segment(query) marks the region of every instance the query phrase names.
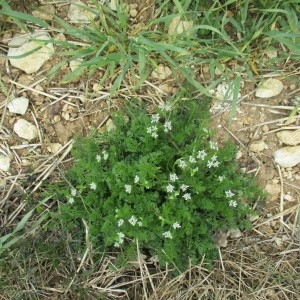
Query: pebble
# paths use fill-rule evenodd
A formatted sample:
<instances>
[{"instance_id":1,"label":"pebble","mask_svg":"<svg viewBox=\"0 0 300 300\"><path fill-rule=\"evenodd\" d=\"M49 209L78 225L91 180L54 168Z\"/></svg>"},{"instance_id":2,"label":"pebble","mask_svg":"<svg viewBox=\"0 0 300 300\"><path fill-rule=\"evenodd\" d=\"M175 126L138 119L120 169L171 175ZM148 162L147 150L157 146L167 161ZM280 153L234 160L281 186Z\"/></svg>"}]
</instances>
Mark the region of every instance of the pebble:
<instances>
[{"instance_id":1,"label":"pebble","mask_svg":"<svg viewBox=\"0 0 300 300\"><path fill-rule=\"evenodd\" d=\"M29 74L37 72L42 66L46 61L50 59L54 52L54 47L52 43L47 43L46 45L30 54L23 57L17 58L9 58L11 65ZM46 32L42 30L38 30L31 34L23 35L14 37L8 44L9 47L8 52L8 57L13 56L20 56L25 54L41 46L41 42L32 41L31 39L46 40L51 39L50 35Z\"/></svg>"},{"instance_id":2,"label":"pebble","mask_svg":"<svg viewBox=\"0 0 300 300\"><path fill-rule=\"evenodd\" d=\"M298 129L293 131L289 130L284 130L277 133L277 136L280 141L285 144L288 145L294 146L295 145L300 144L300 129Z\"/></svg>"},{"instance_id":3,"label":"pebble","mask_svg":"<svg viewBox=\"0 0 300 300\"><path fill-rule=\"evenodd\" d=\"M221 82L216 88L216 89L211 90L210 93L212 93L215 97L217 99L223 101L232 101L233 99L233 91L232 93L233 88L234 88L232 84L229 85L229 84L225 82ZM240 91L238 94L238 98L242 97L241 96ZM241 83L241 87L243 87L244 83L242 81Z\"/></svg>"},{"instance_id":4,"label":"pebble","mask_svg":"<svg viewBox=\"0 0 300 300\"><path fill-rule=\"evenodd\" d=\"M14 130L15 132L18 136L27 140L32 140L34 139L38 136L38 132L36 126L27 121L23 119L19 119L14 125Z\"/></svg>"},{"instance_id":5,"label":"pebble","mask_svg":"<svg viewBox=\"0 0 300 300\"><path fill-rule=\"evenodd\" d=\"M253 142L249 145L249 149L253 152L257 153L262 151L266 149L268 149L268 145L262 140L261 141L257 141Z\"/></svg>"},{"instance_id":6,"label":"pebble","mask_svg":"<svg viewBox=\"0 0 300 300\"><path fill-rule=\"evenodd\" d=\"M48 147L47 145L47 150L51 153L57 153L62 147L63 146L59 143L51 143Z\"/></svg>"},{"instance_id":7,"label":"pebble","mask_svg":"<svg viewBox=\"0 0 300 300\"><path fill-rule=\"evenodd\" d=\"M68 19L73 23L89 23L95 18L95 14L92 13L86 9L82 8L82 5L84 8L85 4L84 3L78 0L76 0L71 4L67 15Z\"/></svg>"},{"instance_id":8,"label":"pebble","mask_svg":"<svg viewBox=\"0 0 300 300\"><path fill-rule=\"evenodd\" d=\"M281 93L281 92L283 89L283 84L280 80L273 78L269 78L264 82L260 83L258 88L256 90L255 96L259 98L268 98L276 96Z\"/></svg>"},{"instance_id":9,"label":"pebble","mask_svg":"<svg viewBox=\"0 0 300 300\"><path fill-rule=\"evenodd\" d=\"M0 153L0 170L5 171L3 172L7 172L9 170L10 166L10 158L7 156Z\"/></svg>"},{"instance_id":10,"label":"pebble","mask_svg":"<svg viewBox=\"0 0 300 300\"><path fill-rule=\"evenodd\" d=\"M75 60L71 60L69 63L69 66L72 72L73 72L79 67L80 67L83 61L83 59L79 59L81 58Z\"/></svg>"},{"instance_id":11,"label":"pebble","mask_svg":"<svg viewBox=\"0 0 300 300\"><path fill-rule=\"evenodd\" d=\"M29 104L29 100L25 97L18 97L8 102L7 106L8 110L12 113L21 114L21 115L25 114L25 113L27 109Z\"/></svg>"},{"instance_id":12,"label":"pebble","mask_svg":"<svg viewBox=\"0 0 300 300\"><path fill-rule=\"evenodd\" d=\"M43 20L49 21L52 20L55 13L55 8L54 6L49 4L50 5L43 5L41 6L37 9L33 11L32 10L32 15Z\"/></svg>"},{"instance_id":13,"label":"pebble","mask_svg":"<svg viewBox=\"0 0 300 300\"><path fill-rule=\"evenodd\" d=\"M190 31L193 27L193 21L183 21L180 16L177 16L173 18L169 26L168 33L170 35L179 34L183 32L185 32L190 33L187 31Z\"/></svg>"},{"instance_id":14,"label":"pebble","mask_svg":"<svg viewBox=\"0 0 300 300\"><path fill-rule=\"evenodd\" d=\"M286 147L285 147L275 151L274 154L274 158L276 163L280 166L285 168L292 167L296 166L299 162L300 164L300 146L288 146Z\"/></svg>"},{"instance_id":15,"label":"pebble","mask_svg":"<svg viewBox=\"0 0 300 300\"><path fill-rule=\"evenodd\" d=\"M152 71L151 76L156 79L163 80L164 80L172 75L172 71L169 67L162 64L159 64L156 70Z\"/></svg>"}]
</instances>

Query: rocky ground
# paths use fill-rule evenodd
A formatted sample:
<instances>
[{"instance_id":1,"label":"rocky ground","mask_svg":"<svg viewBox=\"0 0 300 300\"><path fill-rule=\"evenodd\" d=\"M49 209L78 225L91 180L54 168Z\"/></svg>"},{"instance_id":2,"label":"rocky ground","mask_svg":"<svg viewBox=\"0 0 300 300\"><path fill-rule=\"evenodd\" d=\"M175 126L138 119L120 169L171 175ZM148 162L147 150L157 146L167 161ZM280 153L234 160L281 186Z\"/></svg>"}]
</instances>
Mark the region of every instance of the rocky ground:
<instances>
[{"instance_id":1,"label":"rocky ground","mask_svg":"<svg viewBox=\"0 0 300 300\"><path fill-rule=\"evenodd\" d=\"M99 87L95 77L86 82L84 78L71 84L60 85L60 75L49 82L46 73L57 61L57 57L50 54L38 69L27 73L21 66L16 67L6 57L0 57L0 71L3 88L0 97L1 104L0 155L0 210L1 214L0 225L7 233L22 216L23 203L20 197L24 192L33 195L39 192L39 187L45 178L53 180L57 177L57 167L67 164L70 159L69 153L73 137L78 134L87 135L91 126L99 129L110 124L110 109L116 109L132 96L138 96L152 105L172 95L176 90L176 85L172 79L172 73L166 75L165 78L153 75L143 87L144 95L137 95L126 87L112 100L109 96L109 82L107 87ZM297 107L300 103L299 66L290 61L285 66L278 66L278 72L264 76L279 80L283 88L266 97L257 94L258 83L262 80L259 75L256 84L244 77L236 110L232 116L232 104L229 100L222 104L216 95L216 89L212 104L212 125L215 129L220 142L230 139L239 146L238 158L242 171L255 174L259 183L269 194L265 203L257 202L261 214L254 221L254 232L258 241L269 240L268 247L274 247L275 252L293 256L293 261L299 263L297 256L299 231L300 167L300 128ZM69 13L69 6L49 5L48 9L58 10L61 15ZM14 34L8 29L3 35L3 44L8 47ZM206 68L199 70L199 78L206 79L210 77ZM30 57L24 57L24 65L31 67L33 63L29 61ZM70 71L70 65L63 70L64 74ZM53 52L55 48L49 48Z\"/></svg>"}]
</instances>

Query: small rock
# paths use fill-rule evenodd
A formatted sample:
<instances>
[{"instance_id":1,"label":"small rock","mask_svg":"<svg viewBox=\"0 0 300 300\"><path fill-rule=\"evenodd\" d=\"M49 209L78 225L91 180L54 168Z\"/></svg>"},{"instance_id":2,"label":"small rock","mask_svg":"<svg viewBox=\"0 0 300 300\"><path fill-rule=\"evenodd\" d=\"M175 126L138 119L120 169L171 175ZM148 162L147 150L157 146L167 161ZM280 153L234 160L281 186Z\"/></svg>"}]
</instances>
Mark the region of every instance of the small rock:
<instances>
[{"instance_id":1,"label":"small rock","mask_svg":"<svg viewBox=\"0 0 300 300\"><path fill-rule=\"evenodd\" d=\"M83 59L79 59L81 58L75 60L71 60L69 63L69 66L72 72L74 72L80 65L81 67L81 65L83 61Z\"/></svg>"},{"instance_id":2,"label":"small rock","mask_svg":"<svg viewBox=\"0 0 300 300\"><path fill-rule=\"evenodd\" d=\"M266 186L265 187L266 192L270 195L270 201L274 201L274 200L278 199L278 196L281 190L281 187L279 183L277 182L271 181L273 182L268 182Z\"/></svg>"},{"instance_id":3,"label":"small rock","mask_svg":"<svg viewBox=\"0 0 300 300\"><path fill-rule=\"evenodd\" d=\"M59 143L51 143L48 147L47 145L47 150L51 153L57 153L62 147L63 146Z\"/></svg>"},{"instance_id":4,"label":"small rock","mask_svg":"<svg viewBox=\"0 0 300 300\"><path fill-rule=\"evenodd\" d=\"M220 230L218 231L214 234L214 241L217 247L227 247L227 243L228 243L227 239L228 235L228 233L229 232Z\"/></svg>"},{"instance_id":5,"label":"small rock","mask_svg":"<svg viewBox=\"0 0 300 300\"><path fill-rule=\"evenodd\" d=\"M269 132L269 126L265 124L264 126L263 124L262 131L265 133Z\"/></svg>"},{"instance_id":6,"label":"small rock","mask_svg":"<svg viewBox=\"0 0 300 300\"><path fill-rule=\"evenodd\" d=\"M54 47L52 43L42 44L41 41L34 41L30 39L46 40L44 41L51 39L50 35L46 32L42 30L40 30L33 33L22 36L17 36L12 39L8 44L9 47L7 56L8 55L11 65L29 74L33 73L38 71L46 61L50 59L54 52ZM26 53L38 48L39 49L30 54L26 56ZM23 56L21 55L25 55L25 56L17 58L13 58L13 56Z\"/></svg>"},{"instance_id":7,"label":"small rock","mask_svg":"<svg viewBox=\"0 0 300 300\"><path fill-rule=\"evenodd\" d=\"M70 21L74 23L90 23L95 17L95 15L88 10L83 8L86 6L85 5L84 3L78 0L72 2L75 2L71 4L67 16Z\"/></svg>"},{"instance_id":8,"label":"small rock","mask_svg":"<svg viewBox=\"0 0 300 300\"><path fill-rule=\"evenodd\" d=\"M158 87L164 92L168 94L170 94L174 93L174 87L170 86L172 85L164 84L160 84Z\"/></svg>"},{"instance_id":9,"label":"small rock","mask_svg":"<svg viewBox=\"0 0 300 300\"><path fill-rule=\"evenodd\" d=\"M260 141L256 141L252 143L249 145L249 149L253 152L257 153L263 151L263 150L268 149L268 147L266 143L262 140Z\"/></svg>"},{"instance_id":10,"label":"small rock","mask_svg":"<svg viewBox=\"0 0 300 300\"><path fill-rule=\"evenodd\" d=\"M193 21L183 21L180 16L177 16L173 18L169 26L168 33L170 35L179 34L183 32L187 32L191 30L193 27Z\"/></svg>"},{"instance_id":11,"label":"small rock","mask_svg":"<svg viewBox=\"0 0 300 300\"><path fill-rule=\"evenodd\" d=\"M3 172L7 172L9 170L10 166L10 158L7 156L0 153L0 170L5 171Z\"/></svg>"},{"instance_id":12,"label":"small rock","mask_svg":"<svg viewBox=\"0 0 300 300\"><path fill-rule=\"evenodd\" d=\"M211 90L210 93L214 95L216 99L220 100L221 101L232 101L233 99L233 93L232 91L234 88L232 84L229 87L229 84L225 82L221 82L216 88L216 89ZM242 97L241 96L240 92L239 94L238 92L238 98ZM244 85L243 81L242 83L241 81L241 87Z\"/></svg>"},{"instance_id":13,"label":"small rock","mask_svg":"<svg viewBox=\"0 0 300 300\"><path fill-rule=\"evenodd\" d=\"M55 13L55 8L54 6L49 4L50 5L43 5L41 6L37 9L33 11L32 10L32 15L43 20L49 21L52 20Z\"/></svg>"},{"instance_id":14,"label":"small rock","mask_svg":"<svg viewBox=\"0 0 300 300\"><path fill-rule=\"evenodd\" d=\"M265 81L265 82L260 84L258 88L256 90L255 96L261 98L267 98L276 96L281 93L281 92L283 89L283 84L280 80L272 78L270 78Z\"/></svg>"},{"instance_id":15,"label":"small rock","mask_svg":"<svg viewBox=\"0 0 300 300\"><path fill-rule=\"evenodd\" d=\"M241 229L236 228L238 229L230 229L228 232L229 236L232 238L238 238L242 236L242 234L240 230Z\"/></svg>"},{"instance_id":16,"label":"small rock","mask_svg":"<svg viewBox=\"0 0 300 300\"><path fill-rule=\"evenodd\" d=\"M287 168L296 166L300 161L300 146L289 146L280 149L274 152L274 158L276 163L282 167Z\"/></svg>"},{"instance_id":17,"label":"small rock","mask_svg":"<svg viewBox=\"0 0 300 300\"><path fill-rule=\"evenodd\" d=\"M300 129L293 131L288 130L284 130L277 133L277 136L279 140L283 143L287 145L296 146L294 145L300 144Z\"/></svg>"},{"instance_id":18,"label":"small rock","mask_svg":"<svg viewBox=\"0 0 300 300\"><path fill-rule=\"evenodd\" d=\"M18 136L27 140L31 140L35 139L38 135L38 132L36 126L23 119L19 119L14 125L14 130L15 132Z\"/></svg>"},{"instance_id":19,"label":"small rock","mask_svg":"<svg viewBox=\"0 0 300 300\"><path fill-rule=\"evenodd\" d=\"M283 198L285 200L289 202L294 202L295 200L293 196L289 194L285 194Z\"/></svg>"},{"instance_id":20,"label":"small rock","mask_svg":"<svg viewBox=\"0 0 300 300\"><path fill-rule=\"evenodd\" d=\"M266 48L265 53L268 58L276 58L278 54L277 55L277 50L275 49L267 49Z\"/></svg>"},{"instance_id":21,"label":"small rock","mask_svg":"<svg viewBox=\"0 0 300 300\"><path fill-rule=\"evenodd\" d=\"M162 64L159 64L156 70L152 71L151 76L156 79L163 80L164 80L172 75L172 71L169 67Z\"/></svg>"},{"instance_id":22,"label":"small rock","mask_svg":"<svg viewBox=\"0 0 300 300\"><path fill-rule=\"evenodd\" d=\"M138 11L135 9L131 9L129 13L131 17L135 18L138 14Z\"/></svg>"},{"instance_id":23,"label":"small rock","mask_svg":"<svg viewBox=\"0 0 300 300\"><path fill-rule=\"evenodd\" d=\"M8 102L7 106L8 110L12 113L21 114L21 115L25 114L25 113L27 109L29 104L29 100L25 97L18 97Z\"/></svg>"}]
</instances>

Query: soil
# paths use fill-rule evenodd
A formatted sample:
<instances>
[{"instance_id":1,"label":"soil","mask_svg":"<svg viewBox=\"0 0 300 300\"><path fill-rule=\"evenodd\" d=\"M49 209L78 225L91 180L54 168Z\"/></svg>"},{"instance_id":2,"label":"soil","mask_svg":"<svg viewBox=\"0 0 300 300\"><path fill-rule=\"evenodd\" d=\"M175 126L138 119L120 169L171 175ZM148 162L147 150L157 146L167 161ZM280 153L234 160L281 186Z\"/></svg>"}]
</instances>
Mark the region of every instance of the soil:
<instances>
[{"instance_id":1,"label":"soil","mask_svg":"<svg viewBox=\"0 0 300 300\"><path fill-rule=\"evenodd\" d=\"M49 82L45 75L47 70L58 62L56 57L46 63L37 74L27 75L11 66L5 58L0 57L0 66L1 80L9 93L18 96L24 96L31 100L26 114L21 116L9 112L5 105L6 97L4 93L0 94L2 124L0 134L1 142L0 149L11 157L11 171L0 173L1 192L5 201L0 201L1 217L0 224L2 228L11 226L10 216L13 210L20 209L20 195L24 192L30 193L38 191L34 186L38 186L42 179L48 178L55 179L55 170L48 170L49 165L57 158L61 158L61 162L68 163L69 158L67 150L71 140L77 135L87 135L91 127L95 127L100 130L109 120L111 109L116 109L132 95L140 97L144 100L150 99L149 104L155 103L157 98L166 99L165 94L157 95L156 89L151 86L144 86L142 95L132 94L132 91L121 92L113 99L109 99L109 82L107 87L97 90L97 77L89 78L87 82L83 79L64 86L60 82L61 74ZM222 145L228 138L239 146L238 161L243 171L255 175L260 186L268 191L269 195L264 203L257 202L261 214L253 224L263 223L264 219L274 217L274 221L256 228L258 232L267 238L274 237L282 224L288 228L295 228L297 213L296 209L292 210L299 202L300 172L300 165L286 169L278 167L274 161L273 155L274 151L282 147L276 135L277 131L287 128L299 128L299 118L287 125L285 124L291 110L286 110L285 106L292 106L291 99L300 94L299 73L290 65L290 74L296 75L278 77L284 84L284 89L278 96L266 99L256 98L254 94L256 83L252 83L245 79L245 84L241 91L242 100L238 104L236 112L231 117L231 107L226 107L222 110L212 112L211 125L216 130L218 142ZM13 130L13 125L21 117L38 126L39 137L36 141L27 142L16 135ZM145 0L149 10L141 11L141 5L137 6L139 18L146 18L153 14L153 6L150 2ZM48 150L51 143L57 143L67 147L56 156ZM283 250L291 241L275 241L278 249ZM149 79L154 85L166 84L170 87L174 84L169 81L157 81ZM262 144L263 148L256 152L250 150L253 143ZM60 16L64 17L67 7L58 7ZM8 32L2 34L7 37L12 33ZM62 71L69 72L69 68ZM276 216L281 213L283 217Z\"/></svg>"}]
</instances>

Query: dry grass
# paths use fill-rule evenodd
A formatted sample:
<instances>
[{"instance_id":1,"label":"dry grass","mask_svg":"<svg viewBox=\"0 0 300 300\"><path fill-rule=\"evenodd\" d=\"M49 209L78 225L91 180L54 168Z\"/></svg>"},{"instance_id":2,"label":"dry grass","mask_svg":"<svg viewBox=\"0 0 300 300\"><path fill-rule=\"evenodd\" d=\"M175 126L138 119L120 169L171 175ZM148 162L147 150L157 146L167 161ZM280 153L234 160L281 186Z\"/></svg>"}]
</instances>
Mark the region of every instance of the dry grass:
<instances>
[{"instance_id":1,"label":"dry grass","mask_svg":"<svg viewBox=\"0 0 300 300\"><path fill-rule=\"evenodd\" d=\"M74 248L69 232L47 229L47 221L36 231L30 230L33 219L27 225L28 234L18 240L13 249L0 257L0 299L102 299L173 300L212 299L217 300L226 299L257 300L278 299L292 300L300 299L299 214L299 203L286 209L282 206L283 193L281 190L279 212L270 216L268 211L263 208L260 209L260 217L253 222L253 230L245 234L240 238L231 240L226 248L220 248L220 258L211 266L207 266L204 261L175 277L171 275L176 266L168 266L163 270L148 260L138 251L138 256L129 269L115 267L115 253L99 254L90 244L88 238L88 228L86 224L86 236L84 252ZM1 124L1 150L11 157L16 171L12 174L0 173L1 182L0 199L0 221L1 235L11 232L21 219L27 203L24 199L23 194L33 196L33 201L37 201L42 182L49 179L54 180L60 177L60 168L69 162L69 155L72 144L72 139L56 154L45 154L36 150L44 143L43 130L34 113L32 117L39 129L39 143L25 145L16 143L12 148L7 141L13 136L12 131ZM18 86L17 82L10 80L9 85L40 94L55 102L60 101L65 102L65 97L83 97L89 103L89 95L70 89L53 89L53 93L42 93L32 86ZM166 95L154 84L146 81L142 88L145 95L139 97L151 104L159 102ZM97 103L101 101L111 101L107 92L92 100L95 105L88 109L78 107L82 116L92 116L97 113ZM127 100L134 95L125 85L119 95L119 99ZM50 211L52 206L57 206L57 202L43 204L44 213ZM25 168L24 163L26 159L30 161L30 166L36 166L30 171ZM95 127L99 128L108 120L106 115ZM289 184L281 180L282 189ZM289 119L281 119L269 121L274 123ZM299 195L299 187L293 187ZM283 107L270 107L275 110ZM112 99L111 105L116 105ZM5 107L4 102L1 107ZM254 125L261 126L265 124Z\"/></svg>"}]
</instances>

